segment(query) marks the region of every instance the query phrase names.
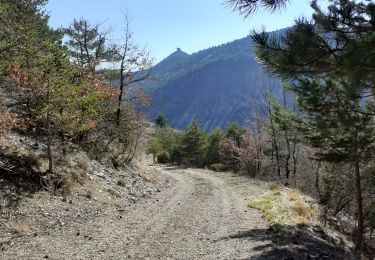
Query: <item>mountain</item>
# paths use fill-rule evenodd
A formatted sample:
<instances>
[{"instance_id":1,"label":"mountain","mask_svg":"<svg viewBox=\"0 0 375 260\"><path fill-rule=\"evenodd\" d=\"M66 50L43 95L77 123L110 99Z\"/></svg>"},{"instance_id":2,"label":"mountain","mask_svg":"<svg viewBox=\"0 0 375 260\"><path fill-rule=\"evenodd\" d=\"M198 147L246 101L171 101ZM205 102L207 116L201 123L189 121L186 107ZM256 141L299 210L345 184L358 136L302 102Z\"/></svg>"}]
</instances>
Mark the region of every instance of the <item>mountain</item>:
<instances>
[{"instance_id":1,"label":"mountain","mask_svg":"<svg viewBox=\"0 0 375 260\"><path fill-rule=\"evenodd\" d=\"M152 100L152 105L147 109L146 113L149 120L153 121L160 113L164 114L169 124L176 128L183 129L196 117L200 120L202 127L207 130L211 130L216 126L224 127L231 122L237 122L243 124L248 120L252 119L255 111L262 111L264 107L263 103L262 84L268 80L263 72L260 64L255 60L252 48L252 42L250 36L221 45L206 49L190 55L184 52L179 48L173 53L153 67L153 76L154 80L147 83L146 88ZM279 89L281 85L273 80L273 84Z\"/></svg>"}]
</instances>

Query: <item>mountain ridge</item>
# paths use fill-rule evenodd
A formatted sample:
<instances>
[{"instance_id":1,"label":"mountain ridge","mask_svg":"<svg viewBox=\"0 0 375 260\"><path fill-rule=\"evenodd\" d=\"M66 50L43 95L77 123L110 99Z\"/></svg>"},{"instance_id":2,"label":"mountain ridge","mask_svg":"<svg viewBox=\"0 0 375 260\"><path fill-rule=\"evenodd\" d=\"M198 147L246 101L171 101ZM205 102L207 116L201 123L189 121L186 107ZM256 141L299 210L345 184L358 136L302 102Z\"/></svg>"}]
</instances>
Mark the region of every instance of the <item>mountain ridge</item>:
<instances>
[{"instance_id":1,"label":"mountain ridge","mask_svg":"<svg viewBox=\"0 0 375 260\"><path fill-rule=\"evenodd\" d=\"M146 83L146 89L151 97L152 104L146 111L147 118L152 121L160 114L164 114L167 120L171 126L180 129L185 128L195 117L199 119L203 128L210 131L216 126L223 127L232 122L243 124L252 120L255 112L260 112L264 111L262 88L263 81L270 81L279 88L279 84L274 80L268 78L263 71L261 66L255 59L253 52L253 45L250 35L246 37L190 54L185 53L179 48L153 67L153 77L159 80Z\"/></svg>"}]
</instances>

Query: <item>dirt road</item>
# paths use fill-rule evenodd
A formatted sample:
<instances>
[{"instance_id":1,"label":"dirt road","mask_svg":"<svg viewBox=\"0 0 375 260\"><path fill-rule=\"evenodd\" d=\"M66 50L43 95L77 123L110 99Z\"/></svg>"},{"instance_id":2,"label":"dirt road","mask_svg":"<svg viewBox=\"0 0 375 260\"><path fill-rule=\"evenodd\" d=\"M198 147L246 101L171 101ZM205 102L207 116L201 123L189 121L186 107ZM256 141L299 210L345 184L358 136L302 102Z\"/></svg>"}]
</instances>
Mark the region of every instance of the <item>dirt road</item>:
<instances>
[{"instance_id":1,"label":"dirt road","mask_svg":"<svg viewBox=\"0 0 375 260\"><path fill-rule=\"evenodd\" d=\"M44 191L24 199L17 209L24 218L28 227L22 235L13 235L5 230L6 237L0 236L0 259L217 259L293 259L297 260L316 259L353 259L347 250L343 250L341 237L330 236L318 226L286 226L279 230L265 222L258 211L248 207L248 201L268 191L267 184L247 177L226 173L217 173L196 169L182 169L158 166L149 169L159 178L160 190L137 201L132 202L105 190L105 186L98 187L97 193L89 199L77 194L68 202L61 201L58 196L52 196ZM4 226L12 221L0 222Z\"/></svg>"},{"instance_id":2,"label":"dirt road","mask_svg":"<svg viewBox=\"0 0 375 260\"><path fill-rule=\"evenodd\" d=\"M141 259L247 259L264 251L264 245L269 243L264 234L258 234L259 230L267 230L268 226L261 218L260 213L247 207L247 197L262 192L262 188L231 176L226 179L224 174L217 174L195 169L189 169L183 170L171 167L157 167L158 174L165 175L170 182L169 188L164 189L129 206L122 202L121 198L113 198L105 202L93 201L91 206L84 210L77 208L77 202L61 204L41 205L37 197L26 203L37 203L37 212L44 210L37 229L35 222L29 223L30 231L23 236L15 237L1 247L0 259ZM52 217L56 210L56 205L62 205L58 216ZM253 231L252 238L248 238L248 231ZM61 217L61 212L66 212L67 216ZM29 212L28 220L33 219Z\"/></svg>"},{"instance_id":3,"label":"dirt road","mask_svg":"<svg viewBox=\"0 0 375 260\"><path fill-rule=\"evenodd\" d=\"M212 174L198 170L182 170L170 168L161 168L162 172L177 180L177 185L172 189L138 205L130 209L125 221L124 240L125 245L123 252L128 258L173 259L238 259L249 258L257 252L254 248L262 246L266 241L261 242L241 239L241 235L252 229L262 228L266 225L258 212L247 207L243 194L234 189L223 179ZM113 255L119 257L122 255Z\"/></svg>"},{"instance_id":4,"label":"dirt road","mask_svg":"<svg viewBox=\"0 0 375 260\"><path fill-rule=\"evenodd\" d=\"M266 183L243 176L221 173L214 173L197 169L189 169L183 170L171 167L159 167L160 172L177 181L173 188L139 204L134 205L126 215L125 222L119 233L108 234L108 237L119 236L123 238L116 247L120 250L111 250L111 257L116 258L143 259L255 259L259 260L284 259L304 260L311 259L353 259L352 255L338 245L340 240L329 236L319 227L284 227L283 231L279 230L265 222L259 212L248 207L249 200L262 194L268 190Z\"/></svg>"}]
</instances>

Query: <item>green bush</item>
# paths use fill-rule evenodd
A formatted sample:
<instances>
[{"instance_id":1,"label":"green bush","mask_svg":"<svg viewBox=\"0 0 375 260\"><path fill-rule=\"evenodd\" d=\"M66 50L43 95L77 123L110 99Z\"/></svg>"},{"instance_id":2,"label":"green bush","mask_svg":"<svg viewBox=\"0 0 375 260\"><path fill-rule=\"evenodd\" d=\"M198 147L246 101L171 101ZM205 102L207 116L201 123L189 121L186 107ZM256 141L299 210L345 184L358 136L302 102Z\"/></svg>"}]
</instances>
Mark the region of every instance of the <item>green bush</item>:
<instances>
[{"instance_id":1,"label":"green bush","mask_svg":"<svg viewBox=\"0 0 375 260\"><path fill-rule=\"evenodd\" d=\"M215 164L208 165L210 166L208 168L211 170L218 172L222 172L228 169L227 168L224 164L219 163L215 163Z\"/></svg>"},{"instance_id":2,"label":"green bush","mask_svg":"<svg viewBox=\"0 0 375 260\"><path fill-rule=\"evenodd\" d=\"M158 163L169 163L170 161L170 156L168 152L166 151L162 151L157 154L157 159Z\"/></svg>"}]
</instances>

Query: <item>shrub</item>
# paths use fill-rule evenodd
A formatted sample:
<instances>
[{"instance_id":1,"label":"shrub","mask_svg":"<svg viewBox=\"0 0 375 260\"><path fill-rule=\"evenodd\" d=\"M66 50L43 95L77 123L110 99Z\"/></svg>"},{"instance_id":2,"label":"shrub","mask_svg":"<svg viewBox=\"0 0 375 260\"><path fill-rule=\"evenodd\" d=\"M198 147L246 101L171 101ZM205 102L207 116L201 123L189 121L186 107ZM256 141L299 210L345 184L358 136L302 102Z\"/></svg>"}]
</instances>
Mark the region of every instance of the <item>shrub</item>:
<instances>
[{"instance_id":1,"label":"shrub","mask_svg":"<svg viewBox=\"0 0 375 260\"><path fill-rule=\"evenodd\" d=\"M169 163L170 161L170 156L168 152L166 151L162 151L158 153L157 158L158 163Z\"/></svg>"},{"instance_id":2,"label":"shrub","mask_svg":"<svg viewBox=\"0 0 375 260\"><path fill-rule=\"evenodd\" d=\"M91 161L88 155L84 152L80 152L75 155L75 159L76 165L82 172L87 173L90 171L90 163Z\"/></svg>"},{"instance_id":3,"label":"shrub","mask_svg":"<svg viewBox=\"0 0 375 260\"><path fill-rule=\"evenodd\" d=\"M294 203L290 206L291 209L301 217L310 218L314 216L314 210L310 207L304 203L303 203L299 201Z\"/></svg>"},{"instance_id":4,"label":"shrub","mask_svg":"<svg viewBox=\"0 0 375 260\"><path fill-rule=\"evenodd\" d=\"M156 157L158 153L162 150L162 147L159 139L155 137L151 138L147 141L147 153L153 155L153 163L157 162L156 161Z\"/></svg>"},{"instance_id":5,"label":"shrub","mask_svg":"<svg viewBox=\"0 0 375 260\"><path fill-rule=\"evenodd\" d=\"M215 164L208 165L210 166L208 168L211 170L218 172L222 172L228 169L227 168L224 164L219 163L215 163Z\"/></svg>"},{"instance_id":6,"label":"shrub","mask_svg":"<svg viewBox=\"0 0 375 260\"><path fill-rule=\"evenodd\" d=\"M222 144L219 151L220 157L220 161L225 164L228 168L236 172L240 171L240 150L237 146L233 140L229 139L222 143Z\"/></svg>"},{"instance_id":7,"label":"shrub","mask_svg":"<svg viewBox=\"0 0 375 260\"><path fill-rule=\"evenodd\" d=\"M62 178L61 184L62 192L64 196L70 196L72 192L74 187L76 184L76 182L74 178L71 174L66 174L68 175Z\"/></svg>"}]
</instances>

